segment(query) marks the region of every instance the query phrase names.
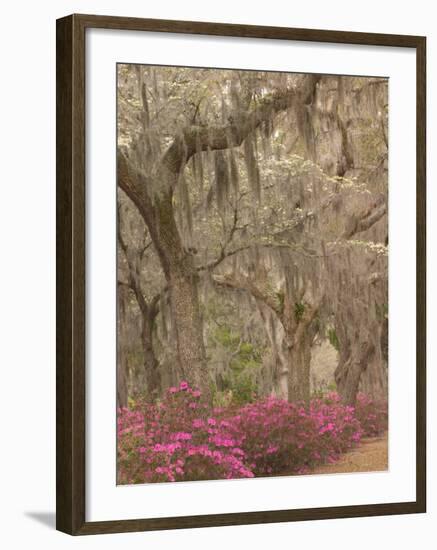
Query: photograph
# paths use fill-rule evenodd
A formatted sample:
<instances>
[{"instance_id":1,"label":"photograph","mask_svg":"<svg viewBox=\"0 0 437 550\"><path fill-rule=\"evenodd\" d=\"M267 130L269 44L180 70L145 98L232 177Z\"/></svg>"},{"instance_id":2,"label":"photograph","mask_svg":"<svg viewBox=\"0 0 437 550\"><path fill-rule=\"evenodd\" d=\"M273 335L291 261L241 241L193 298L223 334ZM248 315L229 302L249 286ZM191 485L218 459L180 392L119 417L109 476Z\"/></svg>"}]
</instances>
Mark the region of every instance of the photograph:
<instances>
[{"instance_id":1,"label":"photograph","mask_svg":"<svg viewBox=\"0 0 437 550\"><path fill-rule=\"evenodd\" d=\"M437 31L432 3L419 0L406 10L393 0L347 7L341 0L304 2L210 2L66 1L39 3L20 0L4 5L1 119L4 139L2 285L2 375L5 417L1 461L3 499L1 545L4 549L93 550L105 543L105 549L264 550L277 542L310 550L372 550L375 546L400 550L431 550L437 525L437 498L431 490L437 454L435 431L437 379L429 365L437 364L437 257L431 235L437 235L437 190L437 163L429 153L437 127L436 110L429 107L437 93L437 56Z\"/></svg>"},{"instance_id":2,"label":"photograph","mask_svg":"<svg viewBox=\"0 0 437 550\"><path fill-rule=\"evenodd\" d=\"M117 412L117 485L286 476L388 471L388 260L388 155L389 79L381 77L315 74L117 63L117 245Z\"/></svg>"}]
</instances>

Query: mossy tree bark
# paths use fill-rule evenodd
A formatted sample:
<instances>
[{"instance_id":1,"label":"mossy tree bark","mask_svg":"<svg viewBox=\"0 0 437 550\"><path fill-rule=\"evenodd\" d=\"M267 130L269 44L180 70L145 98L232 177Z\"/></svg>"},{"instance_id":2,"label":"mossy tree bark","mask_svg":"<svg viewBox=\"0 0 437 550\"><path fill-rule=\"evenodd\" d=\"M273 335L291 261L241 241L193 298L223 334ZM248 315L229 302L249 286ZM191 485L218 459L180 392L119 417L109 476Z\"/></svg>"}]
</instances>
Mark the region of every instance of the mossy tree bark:
<instances>
[{"instance_id":1,"label":"mossy tree bark","mask_svg":"<svg viewBox=\"0 0 437 550\"><path fill-rule=\"evenodd\" d=\"M300 307L286 295L284 301L284 307L281 315L288 345L289 356L288 379L288 401L293 402L304 401L307 405L310 400L310 374L311 348L314 337L317 331L316 327L315 318L319 308L319 304L299 303Z\"/></svg>"},{"instance_id":2,"label":"mossy tree bark","mask_svg":"<svg viewBox=\"0 0 437 550\"><path fill-rule=\"evenodd\" d=\"M375 354L375 347L370 335L360 331L360 327L351 324L349 316L343 319L340 316L337 320L336 332L338 337L339 347L339 362L334 374L337 388L343 402L349 405L354 405L356 401L362 375L373 358Z\"/></svg>"}]
</instances>

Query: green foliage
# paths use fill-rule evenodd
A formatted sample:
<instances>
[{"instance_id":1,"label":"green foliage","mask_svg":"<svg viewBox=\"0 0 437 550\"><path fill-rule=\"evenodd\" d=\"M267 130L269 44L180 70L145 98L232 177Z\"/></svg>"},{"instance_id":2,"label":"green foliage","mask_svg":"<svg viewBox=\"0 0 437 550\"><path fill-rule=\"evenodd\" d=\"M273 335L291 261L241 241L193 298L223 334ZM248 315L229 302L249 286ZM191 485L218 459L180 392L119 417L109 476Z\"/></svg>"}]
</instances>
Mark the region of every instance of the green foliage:
<instances>
[{"instance_id":1,"label":"green foliage","mask_svg":"<svg viewBox=\"0 0 437 550\"><path fill-rule=\"evenodd\" d=\"M279 303L279 306L281 313L284 309L284 302L285 296L284 292L275 292L276 296Z\"/></svg>"},{"instance_id":2,"label":"green foliage","mask_svg":"<svg viewBox=\"0 0 437 550\"><path fill-rule=\"evenodd\" d=\"M253 402L256 397L257 384L252 373L246 372L236 373L231 371L224 377L225 386L228 386L228 391L231 397L231 401L239 406L247 403Z\"/></svg>"},{"instance_id":3,"label":"green foliage","mask_svg":"<svg viewBox=\"0 0 437 550\"><path fill-rule=\"evenodd\" d=\"M297 322L300 322L304 314L305 310L305 304L301 302L297 302L295 303L294 312L295 318Z\"/></svg>"},{"instance_id":4,"label":"green foliage","mask_svg":"<svg viewBox=\"0 0 437 550\"><path fill-rule=\"evenodd\" d=\"M258 366L261 362L261 356L260 352L252 343L243 341L240 335L237 331L233 331L230 327L224 325L216 328L214 335L214 339L230 351L232 352L233 356L230 363L231 368L237 371L241 371L248 367Z\"/></svg>"},{"instance_id":5,"label":"green foliage","mask_svg":"<svg viewBox=\"0 0 437 550\"><path fill-rule=\"evenodd\" d=\"M132 397L133 396L128 396L128 401L127 405L130 409L134 409L137 405L137 400Z\"/></svg>"},{"instance_id":6,"label":"green foliage","mask_svg":"<svg viewBox=\"0 0 437 550\"><path fill-rule=\"evenodd\" d=\"M327 336L331 345L333 346L336 351L339 351L339 342L337 334L334 328L329 328L327 332Z\"/></svg>"},{"instance_id":7,"label":"green foliage","mask_svg":"<svg viewBox=\"0 0 437 550\"><path fill-rule=\"evenodd\" d=\"M251 343L244 341L239 333L226 325L216 327L213 337L216 343L222 346L230 356L228 367L222 376L222 385L223 391L217 393L215 400L218 404L231 401L236 404L240 405L246 403L252 402L257 393L257 375L262 364L261 351Z\"/></svg>"},{"instance_id":8,"label":"green foliage","mask_svg":"<svg viewBox=\"0 0 437 550\"><path fill-rule=\"evenodd\" d=\"M323 399L326 394L334 392L337 392L337 386L335 382L328 383L324 382L321 382L312 392L312 398L315 399Z\"/></svg>"}]
</instances>

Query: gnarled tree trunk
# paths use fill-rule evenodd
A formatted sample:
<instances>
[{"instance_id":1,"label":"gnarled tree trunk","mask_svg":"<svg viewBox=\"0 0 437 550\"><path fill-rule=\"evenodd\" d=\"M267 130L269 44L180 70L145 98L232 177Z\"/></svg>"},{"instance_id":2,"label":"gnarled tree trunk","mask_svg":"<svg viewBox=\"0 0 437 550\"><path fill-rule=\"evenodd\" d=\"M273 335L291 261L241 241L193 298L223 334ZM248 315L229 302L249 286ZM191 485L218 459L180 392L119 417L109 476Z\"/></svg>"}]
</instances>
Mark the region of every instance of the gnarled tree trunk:
<instances>
[{"instance_id":1,"label":"gnarled tree trunk","mask_svg":"<svg viewBox=\"0 0 437 550\"><path fill-rule=\"evenodd\" d=\"M159 363L156 357L153 345L153 334L154 324L157 312L153 310L146 311L148 312L142 311L142 329L141 334L144 359L144 366L148 393L151 400L155 400L160 395L161 387L161 374L159 368Z\"/></svg>"},{"instance_id":2,"label":"gnarled tree trunk","mask_svg":"<svg viewBox=\"0 0 437 550\"><path fill-rule=\"evenodd\" d=\"M349 352L340 353L340 360L334 376L336 381L338 391L344 403L351 405L355 404L361 377L363 372L367 367L368 363L370 362L375 351L374 345L368 341L358 341L353 344L348 346Z\"/></svg>"},{"instance_id":3,"label":"gnarled tree trunk","mask_svg":"<svg viewBox=\"0 0 437 550\"><path fill-rule=\"evenodd\" d=\"M198 274L192 254L184 248L175 220L173 208L173 193L169 191L161 196L156 202L154 216L157 231L154 237L155 246L160 252L169 290L172 315L175 328L178 367L181 377L197 388L209 394L209 380L206 363L205 350L203 339L203 324L200 309L198 290Z\"/></svg>"},{"instance_id":4,"label":"gnarled tree trunk","mask_svg":"<svg viewBox=\"0 0 437 550\"><path fill-rule=\"evenodd\" d=\"M185 249L176 224L173 206L173 191L174 183L167 170L160 175L164 178L162 188L155 196L153 201L149 196L147 187L153 187L153 183L149 182L143 174L129 166L123 155L119 155L118 180L121 187L136 205L147 226L166 278L175 330L179 375L194 386L200 388L208 397L209 393L209 379L207 371L203 335L203 327L198 294L198 274L192 254Z\"/></svg>"},{"instance_id":5,"label":"gnarled tree trunk","mask_svg":"<svg viewBox=\"0 0 437 550\"><path fill-rule=\"evenodd\" d=\"M288 385L288 401L292 402L303 401L308 404L310 400L310 378L311 346L316 332L315 327L313 322L318 310L318 305L304 304L302 314L297 314L295 310L295 306L286 295L284 303L283 323L289 350Z\"/></svg>"},{"instance_id":6,"label":"gnarled tree trunk","mask_svg":"<svg viewBox=\"0 0 437 550\"><path fill-rule=\"evenodd\" d=\"M292 402L301 401L308 403L310 399L310 374L311 352L311 347L314 336L313 332L309 326L306 330L297 332L294 337L293 344L289 351L288 401Z\"/></svg>"},{"instance_id":7,"label":"gnarled tree trunk","mask_svg":"<svg viewBox=\"0 0 437 550\"><path fill-rule=\"evenodd\" d=\"M388 385L388 322L384 319L379 328L379 341L380 345L376 347L374 355L363 372L360 383L360 391L371 396L378 401L383 401L387 399Z\"/></svg>"}]
</instances>

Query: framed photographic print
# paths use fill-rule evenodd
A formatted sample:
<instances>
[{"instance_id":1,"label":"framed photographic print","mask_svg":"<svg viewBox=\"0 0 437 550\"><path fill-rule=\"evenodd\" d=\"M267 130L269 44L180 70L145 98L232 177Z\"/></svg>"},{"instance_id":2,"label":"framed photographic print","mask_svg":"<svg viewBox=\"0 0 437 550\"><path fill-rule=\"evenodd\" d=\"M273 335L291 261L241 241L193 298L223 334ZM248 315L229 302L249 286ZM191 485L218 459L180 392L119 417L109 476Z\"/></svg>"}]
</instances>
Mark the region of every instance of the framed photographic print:
<instances>
[{"instance_id":1,"label":"framed photographic print","mask_svg":"<svg viewBox=\"0 0 437 550\"><path fill-rule=\"evenodd\" d=\"M57 529L73 535L412 513L426 511L425 259L426 49L425 37L82 15L72 15L57 21Z\"/></svg>"}]
</instances>

